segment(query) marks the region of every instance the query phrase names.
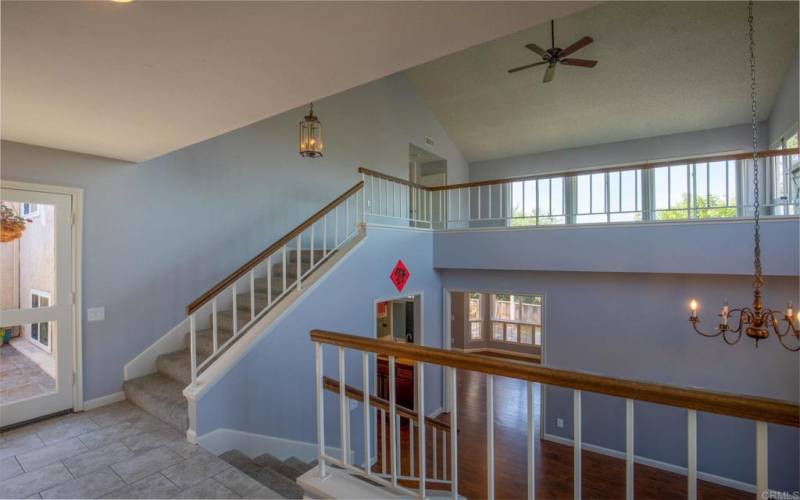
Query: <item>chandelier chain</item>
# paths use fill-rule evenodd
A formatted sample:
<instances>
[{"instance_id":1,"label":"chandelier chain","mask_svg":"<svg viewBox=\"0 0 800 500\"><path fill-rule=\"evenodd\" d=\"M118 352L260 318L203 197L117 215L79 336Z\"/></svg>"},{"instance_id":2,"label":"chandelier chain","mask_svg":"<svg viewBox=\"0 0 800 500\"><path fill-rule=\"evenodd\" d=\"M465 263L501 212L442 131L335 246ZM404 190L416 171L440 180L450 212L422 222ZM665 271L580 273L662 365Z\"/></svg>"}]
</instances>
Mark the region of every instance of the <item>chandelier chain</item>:
<instances>
[{"instance_id":1,"label":"chandelier chain","mask_svg":"<svg viewBox=\"0 0 800 500\"><path fill-rule=\"evenodd\" d=\"M754 267L755 273L753 286L758 289L764 284L762 272L761 260L760 237L760 205L759 182L759 171L757 159L758 137L756 76L755 44L753 14L753 1L749 0L748 5L749 49L751 106L753 162L754 202Z\"/></svg>"}]
</instances>

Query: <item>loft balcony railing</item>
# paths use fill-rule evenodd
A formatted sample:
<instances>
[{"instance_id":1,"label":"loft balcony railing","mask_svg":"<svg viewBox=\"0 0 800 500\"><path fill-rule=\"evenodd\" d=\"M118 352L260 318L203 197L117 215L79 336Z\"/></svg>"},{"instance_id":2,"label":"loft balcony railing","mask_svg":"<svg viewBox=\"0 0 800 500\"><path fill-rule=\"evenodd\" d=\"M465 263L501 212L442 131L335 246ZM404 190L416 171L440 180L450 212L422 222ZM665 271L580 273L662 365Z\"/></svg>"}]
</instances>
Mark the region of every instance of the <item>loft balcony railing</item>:
<instances>
[{"instance_id":1,"label":"loft balcony railing","mask_svg":"<svg viewBox=\"0 0 800 500\"><path fill-rule=\"evenodd\" d=\"M626 499L632 500L634 491L634 401L643 401L685 409L687 422L687 496L689 500L697 499L697 412L705 412L752 420L756 429L756 483L758 498L770 498L768 488L768 423L800 428L800 406L792 402L616 378L581 372L556 369L465 353L401 343L388 343L372 338L315 330L309 336L315 347L318 457L320 477L326 478L328 465L334 465L378 483L398 493L425 498L429 490L445 488L454 499L458 498L458 428L457 374L460 369L486 374L486 406L487 424L485 436L459 436L466 440L485 439L487 466L486 471L487 485L486 498L493 499L495 491L494 414L494 376L507 377L527 382L527 498L536 498L535 479L534 383L552 385L573 390L573 427L573 498L581 499L582 393L589 392L624 398L626 402L625 438ZM424 368L426 364L442 367L450 384L449 403L450 416L448 426L425 417L425 391ZM363 411L363 465L351 463L351 443L350 400L360 401L367 408L378 408L380 429L374 430L370 411ZM414 362L416 378L415 413L396 404L395 365L400 358ZM338 391L341 456L330 453L327 446L323 395L325 390ZM370 382L370 355L388 356L389 374L389 402L371 395ZM346 366L346 350L361 352L361 390L349 386L345 380ZM401 415L416 423L416 455L410 438L408 452L398 446L386 445L387 433L389 443L399 443ZM324 375L323 350L326 345L338 350L338 382ZM378 470L372 467L372 435L383 436ZM432 449L433 471L429 476L427 446L437 446L436 430L444 434L440 450ZM406 476L399 466L405 452L412 471ZM389 430L385 428L387 411ZM446 472L439 473L439 463Z\"/></svg>"},{"instance_id":2,"label":"loft balcony railing","mask_svg":"<svg viewBox=\"0 0 800 500\"><path fill-rule=\"evenodd\" d=\"M363 182L359 182L201 295L185 308L189 319L191 383L195 385L199 374L209 366L253 325L288 297L294 290L301 291L312 273L339 251L344 245L364 231L364 203ZM204 354L198 353L198 336L201 332L212 340L210 353ZM226 312L230 330L223 330L220 325L222 310Z\"/></svg>"},{"instance_id":3,"label":"loft balcony railing","mask_svg":"<svg viewBox=\"0 0 800 500\"><path fill-rule=\"evenodd\" d=\"M480 181L444 186L428 187L364 168L359 169L365 184L365 210L369 222L438 230L589 224L600 224L747 218L753 215L753 200L749 199L754 168L751 152L725 155L687 158L619 167ZM792 216L800 215L800 162L797 148L761 151L757 154L769 185L762 186L761 215L767 217Z\"/></svg>"}]
</instances>

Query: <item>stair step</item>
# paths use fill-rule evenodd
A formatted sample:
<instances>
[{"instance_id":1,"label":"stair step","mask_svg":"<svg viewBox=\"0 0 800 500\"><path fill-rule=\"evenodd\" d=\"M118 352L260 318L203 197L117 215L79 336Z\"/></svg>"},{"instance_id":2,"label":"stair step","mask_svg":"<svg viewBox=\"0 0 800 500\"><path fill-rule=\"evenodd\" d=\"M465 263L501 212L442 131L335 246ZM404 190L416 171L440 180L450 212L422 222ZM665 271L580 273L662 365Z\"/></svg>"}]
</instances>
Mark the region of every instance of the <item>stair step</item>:
<instances>
[{"instance_id":1,"label":"stair step","mask_svg":"<svg viewBox=\"0 0 800 500\"><path fill-rule=\"evenodd\" d=\"M315 466L315 464L307 463L301 460L296 457L291 457L283 461L285 464L294 469L298 471L300 475L301 475L311 469Z\"/></svg>"},{"instance_id":2,"label":"stair step","mask_svg":"<svg viewBox=\"0 0 800 500\"><path fill-rule=\"evenodd\" d=\"M287 498L303 498L303 490L297 483L272 469L258 464L242 453L237 450L230 450L220 455L220 458L225 461L270 489Z\"/></svg>"},{"instance_id":3,"label":"stair step","mask_svg":"<svg viewBox=\"0 0 800 500\"><path fill-rule=\"evenodd\" d=\"M211 329L197 331L197 348L198 358L204 359L213 353L213 337ZM221 328L218 323L218 347L222 345L233 336L231 330ZM190 350L190 333L185 334L185 346Z\"/></svg>"},{"instance_id":4,"label":"stair step","mask_svg":"<svg viewBox=\"0 0 800 500\"><path fill-rule=\"evenodd\" d=\"M267 452L253 459L253 461L262 466L270 468L278 472L284 476L294 481L299 477L302 473Z\"/></svg>"},{"instance_id":5,"label":"stair step","mask_svg":"<svg viewBox=\"0 0 800 500\"><path fill-rule=\"evenodd\" d=\"M156 373L123 382L123 389L128 400L147 412L181 432L185 433L188 427L188 407L187 402L182 392L186 385L171 378L161 373Z\"/></svg>"},{"instance_id":6,"label":"stair step","mask_svg":"<svg viewBox=\"0 0 800 500\"><path fill-rule=\"evenodd\" d=\"M188 349L162 355L157 358L156 365L158 372L186 385L191 384L191 363ZM202 361L198 354L198 366Z\"/></svg>"}]
</instances>

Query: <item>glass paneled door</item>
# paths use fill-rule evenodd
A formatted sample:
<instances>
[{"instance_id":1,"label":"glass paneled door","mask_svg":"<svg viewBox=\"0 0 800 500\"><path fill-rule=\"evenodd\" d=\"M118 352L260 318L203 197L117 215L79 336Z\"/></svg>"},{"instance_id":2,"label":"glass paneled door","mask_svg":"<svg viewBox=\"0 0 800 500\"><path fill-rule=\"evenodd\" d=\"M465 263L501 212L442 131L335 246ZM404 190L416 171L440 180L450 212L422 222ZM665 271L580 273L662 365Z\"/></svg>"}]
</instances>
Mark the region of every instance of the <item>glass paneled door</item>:
<instances>
[{"instance_id":1,"label":"glass paneled door","mask_svg":"<svg viewBox=\"0 0 800 500\"><path fill-rule=\"evenodd\" d=\"M71 213L73 197L64 194L4 188L0 192L4 223L0 247L0 331L2 341L0 352L0 428L71 408L74 403L73 389L74 345L73 249Z\"/></svg>"}]
</instances>

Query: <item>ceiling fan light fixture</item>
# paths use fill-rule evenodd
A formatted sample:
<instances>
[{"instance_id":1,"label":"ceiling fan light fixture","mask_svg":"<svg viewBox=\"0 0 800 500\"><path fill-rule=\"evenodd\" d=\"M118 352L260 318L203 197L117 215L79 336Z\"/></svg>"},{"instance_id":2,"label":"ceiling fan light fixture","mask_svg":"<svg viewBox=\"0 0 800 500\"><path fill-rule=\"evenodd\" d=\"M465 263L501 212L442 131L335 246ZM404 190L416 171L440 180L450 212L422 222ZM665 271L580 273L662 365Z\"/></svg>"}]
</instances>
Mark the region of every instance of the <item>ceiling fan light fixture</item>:
<instances>
[{"instance_id":1,"label":"ceiling fan light fixture","mask_svg":"<svg viewBox=\"0 0 800 500\"><path fill-rule=\"evenodd\" d=\"M569 58L566 57L590 44L594 41L591 37L585 36L564 49L555 46L554 21L551 19L551 49L545 50L535 43L531 43L524 45L527 49L535 53L541 57L542 61L513 68L508 70L508 73L514 73L526 69L544 64L548 64L543 80L543 84L552 81L554 77L555 68L559 63L570 66L592 68L597 65L597 60L592 60Z\"/></svg>"}]
</instances>

